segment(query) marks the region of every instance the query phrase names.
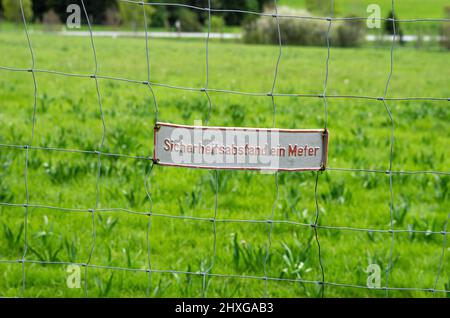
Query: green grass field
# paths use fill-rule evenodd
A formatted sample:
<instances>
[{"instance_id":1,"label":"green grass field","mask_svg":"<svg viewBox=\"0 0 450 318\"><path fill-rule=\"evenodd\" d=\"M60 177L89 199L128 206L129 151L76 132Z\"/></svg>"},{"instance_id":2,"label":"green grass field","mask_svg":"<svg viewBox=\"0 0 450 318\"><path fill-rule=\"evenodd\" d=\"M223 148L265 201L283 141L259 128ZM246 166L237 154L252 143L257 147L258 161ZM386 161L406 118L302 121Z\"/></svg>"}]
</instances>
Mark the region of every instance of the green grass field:
<instances>
[{"instance_id":1,"label":"green grass field","mask_svg":"<svg viewBox=\"0 0 450 318\"><path fill-rule=\"evenodd\" d=\"M449 3L444 0L432 0L428 1L412 0L394 1L395 10L399 16L399 18L405 19L426 18L444 18L444 8ZM334 1L337 10L342 14L367 14L366 9L369 4L378 4L382 10L383 17L388 14L392 7L392 0L345 0L341 1ZM279 0L279 5L286 5L291 7L304 8L306 7L306 0Z\"/></svg>"},{"instance_id":2,"label":"green grass field","mask_svg":"<svg viewBox=\"0 0 450 318\"><path fill-rule=\"evenodd\" d=\"M415 0L398 0L394 2L394 9L397 17L402 20L415 19L440 19L445 18L445 13L444 8L450 4L445 0L431 0L427 1ZM380 6L382 18L386 18L392 9L392 0L341 0L339 1L334 1L336 10L335 15L340 16L348 16L353 15L361 17L365 17L373 12L367 13L367 7L372 4L376 4ZM428 21L430 22L422 22L418 23L414 22L404 22L399 25L404 34L432 34L436 35L439 31L440 27L440 22ZM279 0L278 4L303 9L307 7L305 0Z\"/></svg>"},{"instance_id":3,"label":"green grass field","mask_svg":"<svg viewBox=\"0 0 450 318\"><path fill-rule=\"evenodd\" d=\"M86 281L90 297L200 297L204 290L207 297L260 297L266 294L275 297L320 297L320 285L308 282L322 280L317 247L311 226L274 222L267 268L267 286L263 278L269 228L267 222L275 202L275 220L312 224L316 215L314 188L316 174L311 172L279 173L279 198L276 203L275 175L241 171L219 171L215 259L213 222L215 197L214 171L155 166L148 180L153 206L144 187L150 161L116 156L102 156L97 209L93 226L91 209L96 207L97 154L32 149L28 151L27 181L29 193L27 262L25 267L26 287L22 295L22 266L19 262L24 252L24 224L26 193L24 181L26 149L1 146L0 151L0 295L35 297L84 297L84 288L71 289L66 286L67 263L86 263L95 241L91 264L99 267L81 271L82 282ZM355 231L346 228L390 230L389 177L385 173L330 171L320 172L318 186L319 224L340 229L318 228L325 282L362 286L358 288L326 285L325 297L384 297L385 291L366 289L368 264L378 264L382 269L381 286L385 286L392 236L386 232ZM389 288L434 288L443 248L445 252L437 289L450 290L450 244L444 247L444 235L440 234L448 218L450 199L448 175L393 175L394 210L394 229L422 231L422 233L396 232ZM37 72L37 107L33 146L67 149L96 150L102 138L102 126L94 79ZM389 169L391 123L382 101L329 97L328 102L330 139L329 168ZM394 170L417 170L449 171L450 115L448 101L388 101L395 123ZM151 156L153 143L154 105L148 86L124 81L98 79L106 126L104 152L128 155ZM279 47L210 42L209 87L248 92L270 92ZM358 49L331 49L327 95L382 96L390 68L390 47L366 47ZM417 50L397 47L394 52L394 70L387 97L450 97L449 53L438 48ZM150 39L151 82L199 88L205 84L205 53L203 41ZM32 122L34 87L31 73L4 70L0 71L0 145L25 145L30 143ZM327 48L283 47L276 88L277 93L322 94ZM31 34L37 69L89 75L95 71L89 38L66 38L53 35ZM209 125L271 127L273 116L272 102L268 96L249 96L210 92L213 107ZM145 81L147 77L144 39L95 38L100 75ZM207 116L208 105L205 93L154 86L161 121L188 124ZM280 128L320 128L324 126L324 101L316 97L276 97L276 126ZM0 34L0 65L15 68L30 68L32 63L24 33L4 32ZM446 297L445 293L399 290L389 292L389 296ZM147 238L150 244L151 278L149 290L148 261ZM210 268L210 274L203 283L203 272ZM238 220L260 220L260 223L243 223ZM104 267L128 268L133 270L108 269ZM168 273L172 270L191 273Z\"/></svg>"}]
</instances>

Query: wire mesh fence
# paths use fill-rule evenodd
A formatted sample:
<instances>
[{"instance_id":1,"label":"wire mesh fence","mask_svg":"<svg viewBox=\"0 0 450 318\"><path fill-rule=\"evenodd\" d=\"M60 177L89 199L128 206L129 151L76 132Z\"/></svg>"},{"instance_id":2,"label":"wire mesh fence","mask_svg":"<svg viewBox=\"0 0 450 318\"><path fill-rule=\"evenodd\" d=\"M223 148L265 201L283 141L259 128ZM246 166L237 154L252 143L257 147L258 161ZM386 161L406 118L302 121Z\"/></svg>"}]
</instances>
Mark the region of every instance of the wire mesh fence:
<instances>
[{"instance_id":1,"label":"wire mesh fence","mask_svg":"<svg viewBox=\"0 0 450 318\"><path fill-rule=\"evenodd\" d=\"M176 3L150 2L119 0L130 6L142 8L145 30L146 80L109 76L99 74L98 57L92 25L84 1L80 2L90 35L90 44L95 68L92 74L78 74L37 68L34 48L29 34L22 1L19 0L30 57L30 68L16 68L5 65L0 66L0 70L7 76L8 72L30 73L33 83L33 110L29 141L25 144L0 144L0 149L15 149L24 152L23 179L25 194L23 203L0 202L0 206L22 208L24 212L23 225L24 236L23 255L17 259L1 259L0 264L21 264L21 290L19 296L23 295L27 287L26 267L30 264L61 265L77 265L84 269L84 295L89 297L90 271L95 269L140 272L148 275L147 295L151 292L152 274L177 274L198 276L201 280L201 297L207 296L208 279L216 277L249 280L261 280L264 284L264 296L270 296L268 285L271 282L290 282L319 286L321 298L326 296L327 287L339 287L353 289L367 289L383 291L387 297L390 291L414 291L445 295L450 293L448 289L438 288L445 262L445 253L447 249L448 222L450 218L450 212L442 230L431 230L401 229L395 228L394 213L394 177L398 175L425 175L450 176L450 171L418 170L396 170L392 167L394 162L395 124L390 103L396 101L450 101L450 97L418 96L388 97L395 64L394 54L397 40L395 22L410 23L448 22L448 19L401 19L380 18L379 20L391 22L394 27L394 33L390 50L390 67L386 77L384 91L378 96L350 95L329 94L328 87L331 51L330 33L334 22L342 20L366 20L366 17L336 18L333 11L334 6L331 0L328 17L298 16L279 14L277 0L273 4L273 13L248 11L233 9L218 9L211 6L211 0L207 0L207 6L202 7ZM99 84L102 80L106 81L121 82L144 86L148 91L154 106L153 119L158 122L158 100L153 88L161 87L172 90L199 92L203 94L209 108L204 123L208 124L214 106L210 94L214 93L269 98L272 106L273 128L277 127L277 104L276 99L289 97L307 99L319 98L323 103L323 128L328 129L328 103L330 99L359 100L371 100L381 103L385 109L390 128L389 145L389 158L385 170L375 169L328 167L323 171L315 171L314 184L314 199L315 211L314 222L303 222L276 219L274 214L279 202L279 173L274 173L273 189L275 198L271 211L265 219L231 219L218 218L219 182L220 174L218 170L212 170L214 195L212 216L208 217L168 214L153 210L152 189L151 181L153 171L159 167L150 155L132 155L108 152L104 147L107 127L102 102L103 95ZM274 64L271 88L269 92L255 92L230 90L210 87L209 48L211 28L211 14L227 12L254 15L270 18L276 21L278 40L278 51ZM98 115L102 124L102 137L95 150L62 148L42 146L35 143L36 110L38 106L39 87L36 75L41 73L56 76L68 77L94 82L98 103ZM204 42L205 58L205 81L203 87L192 87L153 82L151 63L151 44L147 21L146 6L168 6L205 12L207 29ZM366 228L346 226L334 226L319 223L321 214L318 190L321 178L328 171L347 173L367 173L375 175L386 175L389 179L389 229ZM30 154L35 151L90 155L96 157L95 205L91 207L75 208L31 202L29 192L29 176ZM325 75L321 94L277 93L276 87L279 76L279 66L283 56L283 46L280 20L284 18L327 21L328 25L326 39L326 59L324 63ZM323 263L320 232L329 230L371 234L380 233L390 236L389 254L384 286L370 286L336 282L327 280L327 270ZM90 215L92 220L91 241L88 257L84 262L41 260L29 260L29 212L33 207L70 213L81 213ZM151 247L152 241L152 226L155 218L181 219L211 225L213 238L211 262L200 271L178 270L156 268L152 263ZM110 212L140 216L146 219L146 268L125 267L98 265L92 261L98 243L96 217L101 214ZM258 224L266 227L267 235L261 267L265 275L229 274L217 273L213 271L217 255L218 245L217 225L226 223L247 224ZM389 278L393 267L396 236L403 233L442 236L443 242L433 286L426 288L412 286L408 287L391 286ZM317 247L317 255L319 278L315 280L271 276L268 269L273 237L273 229L275 225L288 225L312 230L314 241ZM144 187L150 206L149 211L138 211L122 207L108 208L100 206L100 184L102 176L102 163L105 158L124 158L145 162L145 178ZM392 12L395 13L395 1L392 0Z\"/></svg>"}]
</instances>

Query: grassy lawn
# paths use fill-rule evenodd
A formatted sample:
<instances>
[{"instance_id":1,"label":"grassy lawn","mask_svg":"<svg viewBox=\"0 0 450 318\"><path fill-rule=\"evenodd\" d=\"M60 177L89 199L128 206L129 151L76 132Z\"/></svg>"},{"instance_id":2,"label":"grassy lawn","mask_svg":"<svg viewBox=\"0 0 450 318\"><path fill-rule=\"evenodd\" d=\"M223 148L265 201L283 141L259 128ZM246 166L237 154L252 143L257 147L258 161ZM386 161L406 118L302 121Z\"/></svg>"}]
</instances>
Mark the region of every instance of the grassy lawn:
<instances>
[{"instance_id":1,"label":"grassy lawn","mask_svg":"<svg viewBox=\"0 0 450 318\"><path fill-rule=\"evenodd\" d=\"M429 18L444 18L444 8L449 3L445 0L431 0L427 1L413 0L404 0L398 1L394 1L395 10L400 19ZM342 14L357 14L359 15L366 14L366 9L369 4L378 4L382 10L383 17L388 14L392 7L392 0L343 0L341 1L334 1L337 10ZM280 0L277 2L281 5L286 5L291 7L304 8L306 7L306 0Z\"/></svg>"},{"instance_id":2,"label":"grassy lawn","mask_svg":"<svg viewBox=\"0 0 450 318\"><path fill-rule=\"evenodd\" d=\"M431 0L427 1L415 0L402 0L400 1L395 1L395 13L399 19L440 19L445 18L444 7L449 5L448 1L444 0ZM342 0L340 1L334 1L335 5L336 15L343 16L355 15L360 17L364 17L369 15L366 10L370 4L378 4L381 9L381 17L386 18L392 8L392 0ZM405 22L400 24L404 34L415 34L420 33L437 34L441 24L437 22L427 22L415 23ZM296 8L306 8L306 0L280 0L278 5L284 5Z\"/></svg>"},{"instance_id":3,"label":"grassy lawn","mask_svg":"<svg viewBox=\"0 0 450 318\"><path fill-rule=\"evenodd\" d=\"M260 297L264 295L290 297L318 297L321 287L314 282L322 279L312 227L289 223L273 223L266 275L272 280L262 281L269 231L268 220L275 205L275 220L313 224L316 214L314 189L316 174L311 172L279 173L279 198L276 202L275 175L241 171L218 171L218 201L216 235L210 218L214 216L216 173L212 171L155 166L148 180L153 205L144 189L150 161L116 156L101 156L101 173L97 191L97 154L30 149L28 153L27 183L29 192L27 261L54 262L54 264L25 263L26 285L23 296L84 297L84 289L70 289L66 287L67 266L58 262L86 263L94 245L89 271L81 270L81 280L86 282L91 297L146 296L150 277L149 297L199 297L206 286L206 296ZM381 286L385 286L392 238L389 232L354 231L347 228L390 230L389 178L385 173L328 171L319 174L318 190L319 225L344 228L319 228L318 233L326 282L366 287L368 264L378 264L382 269ZM394 175L393 179L394 208L393 215L394 229L424 231L420 233L395 232L389 288L434 288L444 243L443 229L448 217L450 177L445 175ZM67 149L95 150L103 138L95 81L88 77L73 77L37 72L37 107L33 146ZM389 169L391 123L382 101L329 97L328 101L330 140L329 167L334 168ZM448 101L387 101L395 121L394 170L424 170L449 171L450 115ZM152 151L155 108L148 87L142 84L106 79L98 79L106 127L104 152L149 157ZM0 154L0 260L14 263L0 262L0 296L21 296L22 266L18 261L24 253L24 222L26 195L24 180L26 149L1 146ZM209 88L265 93L271 89L278 50L277 46L257 46L229 43L211 42L209 53ZM390 69L390 47L331 50L327 95L382 96ZM438 49L418 50L396 47L394 55L394 70L387 97L446 97L450 96L448 52ZM203 40L150 40L151 82L199 88L205 86L205 52ZM0 145L25 145L30 143L32 122L34 87L31 73L0 70ZM277 93L322 94L327 48L283 47L276 88ZM94 61L89 38L66 38L53 35L31 34L37 69L88 75L94 73ZM211 92L212 110L209 125L270 127L274 118L270 97ZM147 73L144 39L95 38L99 75L146 81ZM207 98L203 92L153 86L161 121L186 124L205 118L208 112ZM320 97L276 97L276 126L282 128L320 128L324 126L324 102ZM25 35L11 31L0 33L0 66L29 69L31 61ZM325 297L383 297L385 291L326 285ZM436 289L450 290L450 252L448 243ZM407 290L389 292L389 296L446 297L442 294ZM147 238L150 246L151 278L145 271L148 267ZM238 220L259 220L263 222L243 223ZM209 268L214 276L201 275ZM108 267L135 269L127 271ZM144 213L156 213L151 218Z\"/></svg>"},{"instance_id":4,"label":"grassy lawn","mask_svg":"<svg viewBox=\"0 0 450 318\"><path fill-rule=\"evenodd\" d=\"M30 32L62 32L64 31L68 32L73 31L88 31L89 29L86 25L82 24L80 29L68 29L65 24L52 25L50 28L42 24L38 23L29 23L28 26ZM139 32L145 32L141 29L136 30L131 27L127 25L112 26L106 25L93 25L93 31L109 31L132 32L134 31ZM22 23L19 24L7 21L2 21L0 24L0 32L11 32L17 31L22 29ZM223 29L219 30L212 29L211 32L216 33L241 33L241 26L224 26ZM162 27L149 27L148 30L150 32L176 32L176 30ZM202 32L208 32L208 27L204 25Z\"/></svg>"}]
</instances>

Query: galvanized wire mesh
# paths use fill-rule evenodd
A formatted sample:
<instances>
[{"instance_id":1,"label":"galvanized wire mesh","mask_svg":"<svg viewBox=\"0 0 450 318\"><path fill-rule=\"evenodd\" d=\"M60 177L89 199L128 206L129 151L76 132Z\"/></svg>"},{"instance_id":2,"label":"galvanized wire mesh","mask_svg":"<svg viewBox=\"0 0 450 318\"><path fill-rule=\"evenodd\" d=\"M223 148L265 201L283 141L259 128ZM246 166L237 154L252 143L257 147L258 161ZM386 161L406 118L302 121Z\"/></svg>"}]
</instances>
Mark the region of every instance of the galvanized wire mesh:
<instances>
[{"instance_id":1,"label":"galvanized wire mesh","mask_svg":"<svg viewBox=\"0 0 450 318\"><path fill-rule=\"evenodd\" d=\"M327 89L331 51L330 32L333 22L343 20L366 20L366 17L355 17L347 18L335 17L333 13L333 0L330 1L329 17L298 16L279 14L276 0L274 0L274 13L268 13L229 9L213 9L209 0L207 8L177 3L166 3L119 0L133 6L141 6L144 20L147 70L147 79L143 80L99 75L95 39L89 16L84 1L80 1L90 34L90 40L95 68L93 74L77 74L36 68L35 57L21 0L19 0L21 8L23 24L30 53L30 67L25 69L0 66L0 70L6 72L30 72L34 86L33 114L30 140L26 145L10 144L0 144L0 148L21 149L26 153L23 173L25 190L25 203L0 202L0 206L24 207L24 252L20 259L0 260L0 263L20 263L22 267L22 295L26 287L26 264L41 264L78 265L84 268L84 291L87 298L89 294L89 269L99 269L142 272L148 273L148 294L150 289L152 273L164 273L198 275L202 277L202 296L206 296L206 277L219 277L260 280L265 281L265 295L269 296L267 282L272 281L300 282L320 286L322 298L325 294L326 286L336 286L348 288L384 290L388 296L389 291L423 291L435 293L450 293L450 290L437 289L443 266L447 242L449 215L442 231L428 231L395 229L393 218L394 202L393 175L419 175L423 174L450 175L449 171L393 171L395 132L395 125L389 102L394 101L418 100L423 101L450 101L450 98L428 96L424 97L416 97L408 96L392 98L387 97L394 69L394 53L397 34L394 21L409 23L436 22L448 22L450 19L379 19L385 21L393 21L394 31L390 53L390 67L383 94L379 96L349 95L336 95L328 94ZM127 82L147 87L154 103L154 119L158 121L158 104L153 87L164 87L169 89L202 92L207 100L209 109L205 124L209 121L213 104L209 92L254 96L265 96L271 99L273 110L273 127L276 127L276 97L319 98L324 102L324 128L328 128L328 99L358 99L379 101L384 106L391 125L390 140L390 155L386 170L327 167L324 172L316 172L314 192L316 212L314 223L308 223L274 219L274 213L279 197L278 173L274 173L274 184L275 198L271 212L266 219L217 219L220 171L213 171L215 187L214 212L211 218L159 213L154 211L150 188L151 173L157 164L152 160L151 156L139 156L104 152L106 125L102 107L102 95L99 86L99 80ZM209 87L209 44L211 29L211 14L229 12L262 16L275 19L278 33L278 53L274 66L273 80L270 92L255 92L235 91ZM103 129L101 140L96 150L59 148L38 146L34 145L36 110L38 98L37 73L45 73L57 76L64 76L95 81L98 104L98 109ZM206 80L203 87L189 87L153 82L150 64L151 57L149 45L149 36L145 6L173 6L206 12L208 29L205 38L205 52ZM388 175L390 199L389 205L390 221L390 230L323 225L319 224L320 212L318 198L320 175L326 171L361 172ZM30 202L28 182L29 151L41 151L89 154L97 156L96 203L94 208L71 208ZM327 281L326 272L322 262L319 234L322 230L332 230L390 234L391 238L389 262L385 275L385 287L372 287ZM279 21L284 18L328 21L326 41L327 53L325 64L325 76L322 94L297 94L275 93L279 64L282 58L283 48ZM30 208L42 208L70 213L86 213L92 215L92 240L88 259L81 263L58 261L40 261L27 259L28 247L28 217ZM152 267L150 250L152 221L154 217L161 218L186 219L198 222L211 222L214 236L213 259L209 267L202 272L156 269ZM96 228L95 215L105 212L113 212L139 215L148 219L147 234L147 269L97 265L90 262L95 251L96 243ZM243 223L267 225L267 245L264 261L264 276L212 273L217 251L216 223ZM318 249L318 259L321 275L321 280L311 280L270 277L267 271L267 264L270 253L273 224L286 224L313 229L315 239ZM389 285L389 277L392 266L395 235L400 233L413 233L444 236L443 244L434 286L430 288L404 287L393 287ZM145 190L151 205L149 211L136 211L124 208L100 208L99 203L99 183L101 179L102 157L126 158L151 162L150 168L145 173ZM392 12L395 13L395 4L392 0Z\"/></svg>"}]
</instances>

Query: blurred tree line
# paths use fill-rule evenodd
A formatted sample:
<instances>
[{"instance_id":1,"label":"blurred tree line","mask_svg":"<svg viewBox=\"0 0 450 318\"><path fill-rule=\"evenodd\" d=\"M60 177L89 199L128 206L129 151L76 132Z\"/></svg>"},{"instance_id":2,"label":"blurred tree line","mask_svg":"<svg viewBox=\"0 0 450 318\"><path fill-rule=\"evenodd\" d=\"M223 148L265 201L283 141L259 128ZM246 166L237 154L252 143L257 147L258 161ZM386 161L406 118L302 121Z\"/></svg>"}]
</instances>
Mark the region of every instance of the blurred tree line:
<instances>
[{"instance_id":1,"label":"blurred tree line","mask_svg":"<svg viewBox=\"0 0 450 318\"><path fill-rule=\"evenodd\" d=\"M84 1L91 22L95 24L129 24L133 26L141 24L143 20L142 8L138 5L117 0L96 0L94 1ZM193 31L198 30L206 23L208 16L207 12L203 10L197 10L176 6L146 6L149 26L156 27L173 27L177 25L184 31ZM81 1L71 0L21 0L25 9L27 18L34 21L41 22L49 12L56 15L60 21L65 21L68 15L66 11L69 4L77 4L81 5ZM211 0L211 6L216 9L233 9L247 11L263 11L264 7L273 3L273 0ZM244 22L256 18L256 15L231 12L224 12L222 13L214 13L216 23L221 24L217 19L221 19L223 24L230 25L240 25ZM22 17L18 0L0 0L0 10L5 20L20 21ZM208 7L208 0L166 0L160 2L184 4L204 8ZM151 2L148 0L143 0L146 2Z\"/></svg>"}]
</instances>

